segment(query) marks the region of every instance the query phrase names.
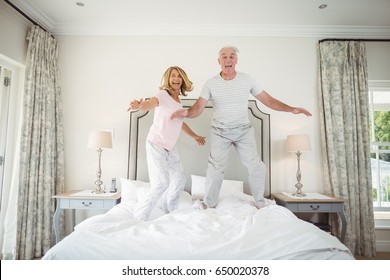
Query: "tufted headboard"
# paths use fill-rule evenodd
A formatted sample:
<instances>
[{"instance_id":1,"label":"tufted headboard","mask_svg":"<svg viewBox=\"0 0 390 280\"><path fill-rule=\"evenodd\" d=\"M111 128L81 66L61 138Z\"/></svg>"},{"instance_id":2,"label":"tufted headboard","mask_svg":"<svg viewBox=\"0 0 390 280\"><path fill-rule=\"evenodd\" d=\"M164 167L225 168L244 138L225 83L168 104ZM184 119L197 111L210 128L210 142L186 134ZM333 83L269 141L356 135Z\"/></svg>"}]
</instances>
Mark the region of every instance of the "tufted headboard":
<instances>
[{"instance_id":1,"label":"tufted headboard","mask_svg":"<svg viewBox=\"0 0 390 280\"><path fill-rule=\"evenodd\" d=\"M210 102L209 102L200 116L192 119L185 119L185 122L199 135L206 136L206 146L200 146L191 138L182 132L177 142L177 146L187 179L186 190L190 192L191 184L191 175L205 176L207 168L209 149L208 139L213 108ZM134 180L149 181L146 158L145 141L153 120L154 111L149 112L139 111L132 111L130 115L129 140L128 161L128 169L127 178ZM248 104L249 117L255 130L255 136L257 140L257 146L260 157L267 167L266 180L265 196L269 197L271 193L270 129L270 116L262 111L258 108L255 100L250 100ZM244 181L244 191L250 195L249 187L247 181L247 170L241 163L239 157L234 148L231 149L227 168L225 172L224 179ZM183 108L190 108L196 101L195 99L182 99Z\"/></svg>"}]
</instances>

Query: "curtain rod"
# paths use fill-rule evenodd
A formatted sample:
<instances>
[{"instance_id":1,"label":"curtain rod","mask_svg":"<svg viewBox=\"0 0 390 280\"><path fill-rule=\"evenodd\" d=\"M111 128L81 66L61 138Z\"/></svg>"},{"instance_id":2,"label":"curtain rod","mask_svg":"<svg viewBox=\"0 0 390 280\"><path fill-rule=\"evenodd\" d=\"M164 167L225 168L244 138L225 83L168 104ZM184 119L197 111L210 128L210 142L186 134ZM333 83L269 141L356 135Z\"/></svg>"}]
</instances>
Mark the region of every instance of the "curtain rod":
<instances>
[{"instance_id":1,"label":"curtain rod","mask_svg":"<svg viewBox=\"0 0 390 280\"><path fill-rule=\"evenodd\" d=\"M16 11L28 20L35 25L39 26L42 29L46 32L51 33L48 31L37 22L30 17L22 11L12 3L8 0L4 0L4 2L5 2L10 6ZM54 38L52 34L50 34L52 38Z\"/></svg>"},{"instance_id":2,"label":"curtain rod","mask_svg":"<svg viewBox=\"0 0 390 280\"><path fill-rule=\"evenodd\" d=\"M319 40L319 43L327 41L357 41L374 42L390 42L390 39L349 39L331 38L327 38L329 39L325 39Z\"/></svg>"}]
</instances>

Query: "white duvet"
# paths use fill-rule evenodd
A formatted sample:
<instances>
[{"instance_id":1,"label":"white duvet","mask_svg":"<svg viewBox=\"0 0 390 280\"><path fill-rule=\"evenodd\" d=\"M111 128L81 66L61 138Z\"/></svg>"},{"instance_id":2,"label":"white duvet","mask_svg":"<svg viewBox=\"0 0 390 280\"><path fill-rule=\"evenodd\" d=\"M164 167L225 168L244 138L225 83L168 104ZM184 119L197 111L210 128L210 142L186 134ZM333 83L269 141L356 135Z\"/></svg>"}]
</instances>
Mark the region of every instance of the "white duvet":
<instances>
[{"instance_id":1,"label":"white duvet","mask_svg":"<svg viewBox=\"0 0 390 280\"><path fill-rule=\"evenodd\" d=\"M46 253L43 259L78 260L141 260L152 259L177 260L202 259L206 260L217 259L241 259L245 260L260 259L270 260L277 259L353 259L348 249L338 239L310 224L297 218L286 208L273 204L261 209L251 206L248 201L235 197L230 197L222 200L215 209L199 210L186 203L181 203L178 210L166 215L162 215L156 210L153 214L153 220L146 222L139 221L133 218L132 212L137 202L124 202L117 205L105 214L92 217L76 226L75 231L65 238Z\"/></svg>"}]
</instances>

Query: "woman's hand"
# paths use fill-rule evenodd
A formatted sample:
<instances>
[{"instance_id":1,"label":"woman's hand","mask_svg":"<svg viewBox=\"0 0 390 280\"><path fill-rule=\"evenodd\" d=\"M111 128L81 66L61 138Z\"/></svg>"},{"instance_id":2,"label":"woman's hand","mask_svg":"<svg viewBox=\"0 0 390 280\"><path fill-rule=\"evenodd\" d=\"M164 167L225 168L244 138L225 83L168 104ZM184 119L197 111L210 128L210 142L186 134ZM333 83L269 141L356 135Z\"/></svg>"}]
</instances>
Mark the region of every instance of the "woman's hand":
<instances>
[{"instance_id":1,"label":"woman's hand","mask_svg":"<svg viewBox=\"0 0 390 280\"><path fill-rule=\"evenodd\" d=\"M142 98L138 101L139 100L134 100L130 102L129 109L128 107L127 111L134 110L138 110L142 107L142 103L144 102Z\"/></svg>"},{"instance_id":2,"label":"woman's hand","mask_svg":"<svg viewBox=\"0 0 390 280\"><path fill-rule=\"evenodd\" d=\"M199 145L203 146L206 142L205 138L207 137L200 136L198 135L194 137L194 139Z\"/></svg>"}]
</instances>

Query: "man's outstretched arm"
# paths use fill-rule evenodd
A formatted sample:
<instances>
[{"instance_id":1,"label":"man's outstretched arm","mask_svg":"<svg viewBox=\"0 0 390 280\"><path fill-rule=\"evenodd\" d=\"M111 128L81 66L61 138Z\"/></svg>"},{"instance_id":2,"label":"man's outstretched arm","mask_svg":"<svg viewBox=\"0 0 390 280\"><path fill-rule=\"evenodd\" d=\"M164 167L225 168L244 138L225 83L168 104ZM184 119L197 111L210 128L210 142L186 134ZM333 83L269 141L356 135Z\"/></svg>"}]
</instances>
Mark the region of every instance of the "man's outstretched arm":
<instances>
[{"instance_id":1,"label":"man's outstretched arm","mask_svg":"<svg viewBox=\"0 0 390 280\"><path fill-rule=\"evenodd\" d=\"M270 108L274 110L281 111L290 112L294 114L306 114L304 115L309 116L313 115L307 110L303 108L296 107L292 107L274 98L265 91L263 91L258 95L256 96L256 100L257 99L265 105Z\"/></svg>"},{"instance_id":2,"label":"man's outstretched arm","mask_svg":"<svg viewBox=\"0 0 390 280\"><path fill-rule=\"evenodd\" d=\"M176 111L172 114L170 118L172 119L177 118L194 118L200 115L203 111L208 101L201 97L200 96L193 106L192 104L192 106L188 109L180 109Z\"/></svg>"}]
</instances>

